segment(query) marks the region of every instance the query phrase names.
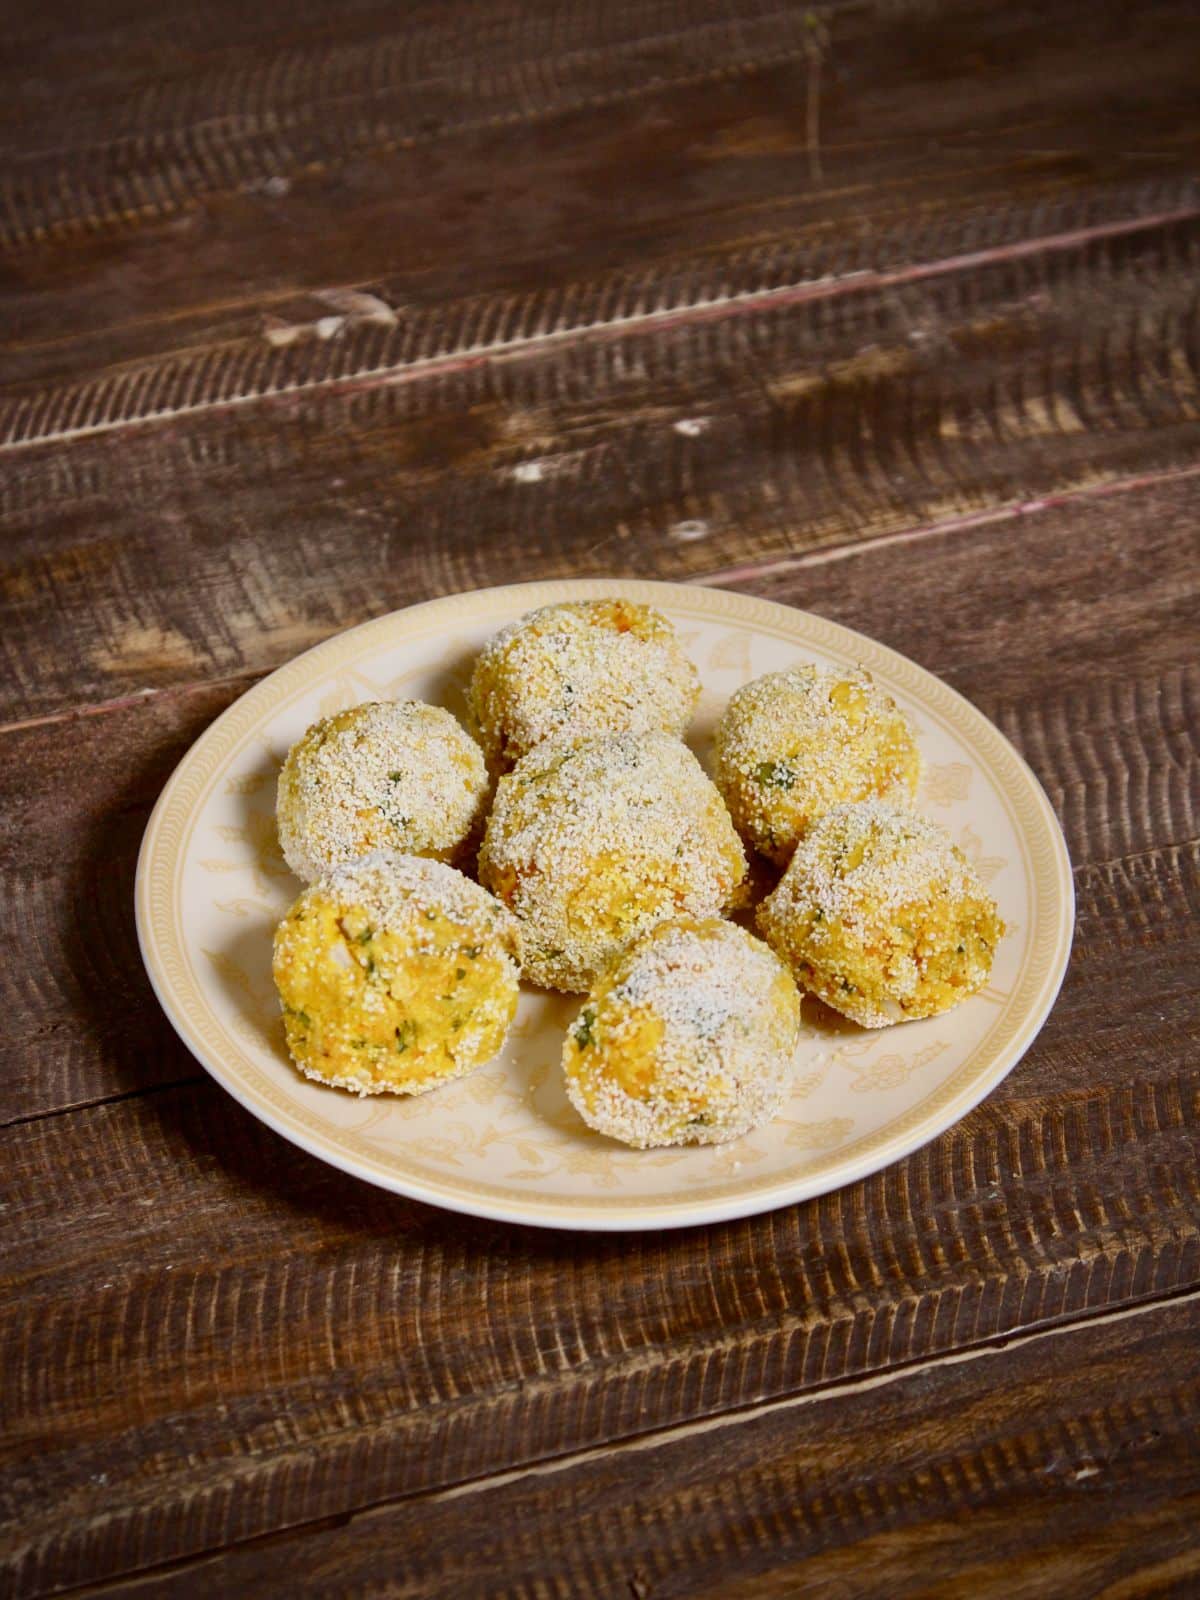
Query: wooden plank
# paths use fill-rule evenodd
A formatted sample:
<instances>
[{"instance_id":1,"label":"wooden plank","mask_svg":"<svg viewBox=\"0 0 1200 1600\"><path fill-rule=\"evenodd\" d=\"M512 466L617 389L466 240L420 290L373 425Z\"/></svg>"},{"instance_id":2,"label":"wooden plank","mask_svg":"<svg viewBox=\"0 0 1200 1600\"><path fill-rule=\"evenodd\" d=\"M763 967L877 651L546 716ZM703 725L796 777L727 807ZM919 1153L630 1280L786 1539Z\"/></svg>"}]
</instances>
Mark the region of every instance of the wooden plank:
<instances>
[{"instance_id":1,"label":"wooden plank","mask_svg":"<svg viewBox=\"0 0 1200 1600\"><path fill-rule=\"evenodd\" d=\"M0 922L22 956L0 967L0 1008L11 1023L0 1043L0 1076L7 1088L0 1105L0 1122L199 1076L199 1066L180 1047L148 984L139 954L133 919L133 887L137 853L150 810L177 761L209 722L235 697L244 682L141 697L93 716L54 721L0 736L0 893L5 903Z\"/></svg>"},{"instance_id":2,"label":"wooden plank","mask_svg":"<svg viewBox=\"0 0 1200 1600\"><path fill-rule=\"evenodd\" d=\"M781 1597L799 1594L1028 1600L1047 1595L1102 1595L1124 1599L1191 1593L1200 1579L1200 1449L1200 1311L1195 1297L1155 1307L860 1384L527 1473L508 1474L463 1491L418 1497L135 1581L87 1591L110 1596L273 1596L285 1571L289 1593L299 1596L368 1593L428 1600L463 1595L690 1597Z\"/></svg>"},{"instance_id":3,"label":"wooden plank","mask_svg":"<svg viewBox=\"0 0 1200 1600\"><path fill-rule=\"evenodd\" d=\"M535 338L509 360L464 359L405 383L324 379L341 358L306 347L230 359L254 400L196 410L195 397L220 368L159 365L103 402L71 393L10 417L13 428L69 432L84 406L183 405L184 416L13 450L5 488L1 718L15 721L155 687L261 671L338 627L427 595L509 578L616 571L678 578L995 509L1008 503L1195 465L1200 437L1200 332L1195 267L1200 221L1186 219L999 256L980 263L940 261L931 276L723 303L710 313L698 301L676 318L643 314L617 337ZM295 357L298 388L270 394L274 360ZM354 338L381 343L406 331L359 327Z\"/></svg>"},{"instance_id":4,"label":"wooden plank","mask_svg":"<svg viewBox=\"0 0 1200 1600\"><path fill-rule=\"evenodd\" d=\"M11 326L4 365L11 378L47 378L261 331L263 316L297 321L297 299L340 287L372 292L402 311L466 293L557 292L603 269L655 270L673 257L782 242L861 247L870 266L889 230L973 211L979 239L994 239L1009 205L1050 203L1082 191L1173 182L1195 172L1198 140L1187 38L1195 22L1186 0L1160 0L1131 12L1067 0L1050 16L1033 4L928 3L919 11L847 4L820 8L824 46L801 10L758 0L636 0L606 8L464 6L396 14L383 6L342 7L336 37L318 12L269 3L250 22L228 5L200 5L170 41L141 7L59 27L23 19L0 96L0 249L8 249ZM307 319L338 312L326 302Z\"/></svg>"},{"instance_id":5,"label":"wooden plank","mask_svg":"<svg viewBox=\"0 0 1200 1600\"><path fill-rule=\"evenodd\" d=\"M977 692L994 657L1016 571L1025 602L1021 666L1000 670L1001 705L1021 707L1013 727L1045 730L1031 754L1067 799L1079 869L1080 931L1066 988L1035 1049L983 1107L937 1142L899 1166L815 1203L720 1227L622 1241L533 1233L442 1215L353 1182L281 1143L206 1082L11 1126L0 1138L11 1225L0 1266L0 1356L10 1414L1 1514L15 1593L39 1593L200 1554L413 1493L885 1369L1200 1282L1200 1189L1194 1159L1200 1101L1193 1007L1199 848L1185 812L1189 618L1179 599L1189 578L1197 488L1191 479L1119 500L1127 544L1113 535L1114 501L1062 508L995 528L931 536L919 543L928 574L925 643L915 653ZM8 835L3 867L34 905L29 886L53 876L57 836L68 875L78 861L127 906L132 844L160 754L190 732L190 696L4 735L10 770L58 772L70 741L113 728L97 781L56 814L34 806L23 872ZM146 1065L144 1020L151 998L129 976L112 913L77 895L65 921L35 913L36 943L48 951L74 918L105 936L87 941L91 972L78 969L93 1018L111 986L110 1058L88 1065L85 1030L77 1034L74 1093L88 1076L97 1094L189 1071L185 1054ZM918 625L895 598L915 568L910 544L858 552L802 571L819 608L886 635ZM112 809L118 871L102 870L81 830L87 817ZM1095 574L1096 595L1085 613L1056 553L1068 535L1076 567ZM1095 751L1103 772L1137 772L1146 802L1090 774ZM27 1088L27 1106L47 1109L63 1084L48 1071ZM1153 558L1132 566L1121 554L1153 529ZM1064 673L1058 641L1069 633L1077 674ZM1072 713L1088 708L1086 749ZM74 996L49 1016L78 1016Z\"/></svg>"},{"instance_id":6,"label":"wooden plank","mask_svg":"<svg viewBox=\"0 0 1200 1600\"><path fill-rule=\"evenodd\" d=\"M91 373L79 358L71 378L7 388L0 414L0 441L11 451L284 398L350 394L523 366L550 351L615 347L628 366L650 336L762 316L774 319L757 339L759 364L802 352L827 376L860 380L930 363L915 359L911 347L938 337L937 320L975 315L963 328L944 331L966 355L1030 349L1028 326L1003 342L982 319L992 299L1006 312L1022 297L1044 313L1050 306L1037 289L1056 287L1056 309L1066 317L1109 276L1123 312L1143 310L1152 340L1173 339L1179 347L1175 365L1186 371L1188 330L1182 322L1154 328L1154 314L1169 310L1173 282L1185 317L1194 304L1180 276L1197 255L1200 190L1187 184L1074 194L1059 206L1003 207L983 234L977 214L958 215L935 226L910 221L870 240L844 238L817 246L792 240L660 266L657 270L577 278L566 295L472 296L398 314L393 286L378 285L369 296L337 290L330 301L312 297L295 323L254 328L198 350L158 350L151 359ZM675 361L694 383L705 358L732 354L699 337ZM890 357L861 361L863 329L890 344L907 335ZM1128 293L1130 276L1148 272L1165 278L1156 295L1137 301ZM778 313L804 307L802 318L777 325ZM598 396L615 378L610 358ZM577 380L559 400L580 399ZM486 397L477 384L458 400ZM1155 371L1155 350L1139 356ZM920 303L924 285L934 306Z\"/></svg>"},{"instance_id":7,"label":"wooden plank","mask_svg":"<svg viewBox=\"0 0 1200 1600\"><path fill-rule=\"evenodd\" d=\"M1074 1094L1055 1093L1052 1056L1035 1054L1023 1086L889 1173L799 1208L658 1241L535 1236L443 1216L363 1188L281 1146L214 1091L184 1090L32 1124L4 1140L9 1195L18 1217L6 1262L3 1328L8 1416L2 1512L10 1593L35 1594L168 1561L359 1507L970 1346L1082 1312L1192 1288L1200 1281L1200 1201L1193 1158L1200 1119L1200 1079L1124 1058L1108 1082Z\"/></svg>"}]
</instances>

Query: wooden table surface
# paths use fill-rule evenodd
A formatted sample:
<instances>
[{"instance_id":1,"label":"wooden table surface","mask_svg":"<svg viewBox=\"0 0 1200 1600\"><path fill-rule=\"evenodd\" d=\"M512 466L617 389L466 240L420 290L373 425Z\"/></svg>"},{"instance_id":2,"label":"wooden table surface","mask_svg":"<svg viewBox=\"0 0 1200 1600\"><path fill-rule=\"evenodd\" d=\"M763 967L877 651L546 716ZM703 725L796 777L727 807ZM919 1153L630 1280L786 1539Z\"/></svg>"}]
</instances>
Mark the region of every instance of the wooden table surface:
<instances>
[{"instance_id":1,"label":"wooden table surface","mask_svg":"<svg viewBox=\"0 0 1200 1600\"><path fill-rule=\"evenodd\" d=\"M1120 1597L1200 1593L1200 1070L1196 1056L1200 498L1200 19L1191 0L853 0L812 9L775 0L198 1L42 2L7 8L0 88L1 919L0 1592L17 1596L749 1596ZM806 607L895 645L968 695L1023 749L1063 820L1076 873L1078 936L1062 997L1030 1054L980 1109L911 1159L828 1197L739 1223L626 1238L536 1232L437 1212L345 1177L271 1135L210 1081L173 1036L142 974L131 915L135 854L149 810L172 766L211 719L258 677L338 628L430 596L517 578L626 573L721 584Z\"/></svg>"}]
</instances>

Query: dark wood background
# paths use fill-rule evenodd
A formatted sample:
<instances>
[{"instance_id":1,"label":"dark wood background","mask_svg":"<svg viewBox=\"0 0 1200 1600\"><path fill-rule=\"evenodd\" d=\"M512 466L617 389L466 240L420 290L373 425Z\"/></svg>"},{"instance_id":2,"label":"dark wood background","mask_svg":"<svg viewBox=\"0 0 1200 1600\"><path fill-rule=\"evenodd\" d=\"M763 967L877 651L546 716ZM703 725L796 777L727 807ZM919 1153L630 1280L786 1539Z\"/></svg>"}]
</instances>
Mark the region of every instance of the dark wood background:
<instances>
[{"instance_id":1,"label":"dark wood background","mask_svg":"<svg viewBox=\"0 0 1200 1600\"><path fill-rule=\"evenodd\" d=\"M541 1596L1138 1597L1200 1593L1200 1070L1196 1061L1200 467L1200 25L1184 0L857 0L808 8L772 0L203 1L179 8L134 0L5 7L0 164L0 1016L0 1590L9 1595ZM519 577L612 573L717 582L818 610L907 652L971 697L1025 751L1063 819L1075 867L1080 923L1064 993L1028 1058L970 1118L904 1163L829 1197L741 1223L625 1239L524 1231L440 1213L355 1183L271 1136L207 1079L167 1028L140 967L131 919L134 858L150 805L188 743L255 678L337 628L432 595Z\"/></svg>"}]
</instances>

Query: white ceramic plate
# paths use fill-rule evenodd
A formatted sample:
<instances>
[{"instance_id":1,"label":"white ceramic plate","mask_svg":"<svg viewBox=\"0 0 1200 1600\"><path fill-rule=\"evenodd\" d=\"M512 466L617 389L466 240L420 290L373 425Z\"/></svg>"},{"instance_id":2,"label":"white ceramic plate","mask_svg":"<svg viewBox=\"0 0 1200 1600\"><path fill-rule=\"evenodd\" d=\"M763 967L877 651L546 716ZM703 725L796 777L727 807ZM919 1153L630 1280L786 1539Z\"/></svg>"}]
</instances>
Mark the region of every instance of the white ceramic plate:
<instances>
[{"instance_id":1,"label":"white ceramic plate","mask_svg":"<svg viewBox=\"0 0 1200 1600\"><path fill-rule=\"evenodd\" d=\"M889 649L819 617L731 592L683 585L590 580L513 586L442 599L380 618L324 642L256 685L209 728L174 772L148 824L137 871L136 913L143 958L159 998L183 1041L219 1082L268 1126L324 1160L376 1184L451 1209L535 1225L610 1230L673 1227L755 1213L835 1188L889 1164L956 1122L999 1082L1027 1049L1055 999L1068 958L1073 922L1073 884L1061 830L1038 782L998 730L948 686ZM503 624L537 605L605 594L652 603L672 618L701 673L703 689L694 742L702 757L716 716L729 695L749 678L802 661L867 667L913 717L925 765L919 805L947 827L994 892L1008 928L988 987L950 1014L873 1033L830 1021L808 1002L792 1094L773 1123L728 1146L645 1152L628 1150L586 1129L571 1109L560 1083L561 1034L581 1001L528 989L503 1056L469 1077L417 1099L360 1098L302 1079L289 1063L270 974L271 930L300 887L279 857L273 817L276 774L288 746L318 717L373 697L422 698L463 714L463 692L476 650Z\"/></svg>"}]
</instances>

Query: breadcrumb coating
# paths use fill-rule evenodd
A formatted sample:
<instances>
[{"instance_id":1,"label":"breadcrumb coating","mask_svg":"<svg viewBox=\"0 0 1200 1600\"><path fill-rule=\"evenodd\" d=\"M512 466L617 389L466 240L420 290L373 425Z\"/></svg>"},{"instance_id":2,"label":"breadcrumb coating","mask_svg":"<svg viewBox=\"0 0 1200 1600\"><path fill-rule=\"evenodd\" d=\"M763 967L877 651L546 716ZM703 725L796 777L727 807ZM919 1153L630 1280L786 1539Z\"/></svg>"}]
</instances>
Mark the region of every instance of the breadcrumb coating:
<instances>
[{"instance_id":1,"label":"breadcrumb coating","mask_svg":"<svg viewBox=\"0 0 1200 1600\"><path fill-rule=\"evenodd\" d=\"M493 768L503 772L547 737L563 735L584 738L619 732L663 731L682 736L699 695L698 672L685 655L670 622L652 607L616 599L555 604L533 611L499 632L482 650L474 669L468 700L481 742Z\"/></svg>"},{"instance_id":2,"label":"breadcrumb coating","mask_svg":"<svg viewBox=\"0 0 1200 1600\"><path fill-rule=\"evenodd\" d=\"M634 1147L720 1143L740 1137L775 1113L787 1089L800 1028L800 999L790 973L767 946L738 926L714 918L663 923L625 951L597 984L567 1034L562 1058L568 1095L584 1120L594 1129Z\"/></svg>"},{"instance_id":3,"label":"breadcrumb coating","mask_svg":"<svg viewBox=\"0 0 1200 1600\"><path fill-rule=\"evenodd\" d=\"M959 849L936 823L910 810L878 801L839 805L821 817L799 844L779 886L758 908L758 926L769 944L790 967L799 984L848 1017L871 1029L944 1012L982 987L988 980L996 947L1005 930L995 903Z\"/></svg>"},{"instance_id":4,"label":"breadcrumb coating","mask_svg":"<svg viewBox=\"0 0 1200 1600\"><path fill-rule=\"evenodd\" d=\"M290 868L305 881L315 881L325 871L380 847L452 862L463 853L481 825L490 783L482 751L447 710L414 701L365 703L315 723L290 750L280 773L277 796L277 824L282 851Z\"/></svg>"},{"instance_id":5,"label":"breadcrumb coating","mask_svg":"<svg viewBox=\"0 0 1200 1600\"><path fill-rule=\"evenodd\" d=\"M807 829L836 803L878 798L902 802L915 796L920 763L914 735L906 717L864 669L848 672L802 666L760 677L733 694L714 736L714 775L736 825L749 844L783 867Z\"/></svg>"},{"instance_id":6,"label":"breadcrumb coating","mask_svg":"<svg viewBox=\"0 0 1200 1600\"><path fill-rule=\"evenodd\" d=\"M566 735L541 743L500 781L479 857L479 880L511 908L523 927L526 976L536 983L568 991L583 991L623 947L669 917L715 915L732 903L745 875L745 855L720 797L691 752L667 733L624 734L578 743Z\"/></svg>"}]
</instances>

